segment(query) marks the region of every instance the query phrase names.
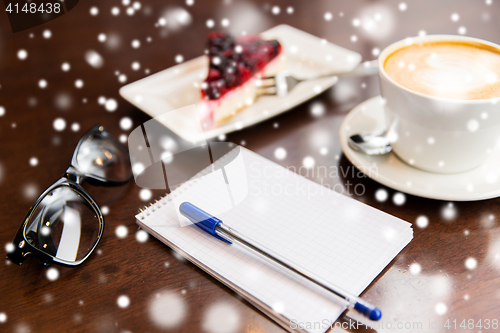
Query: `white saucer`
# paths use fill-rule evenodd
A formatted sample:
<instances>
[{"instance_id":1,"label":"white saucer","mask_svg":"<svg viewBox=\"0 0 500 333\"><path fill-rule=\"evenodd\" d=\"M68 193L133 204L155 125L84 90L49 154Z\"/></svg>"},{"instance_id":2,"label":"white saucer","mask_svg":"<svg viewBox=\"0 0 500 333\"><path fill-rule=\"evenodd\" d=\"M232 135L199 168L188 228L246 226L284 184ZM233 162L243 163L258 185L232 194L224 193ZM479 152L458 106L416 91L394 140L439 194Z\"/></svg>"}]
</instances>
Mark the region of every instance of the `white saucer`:
<instances>
[{"instance_id":1,"label":"white saucer","mask_svg":"<svg viewBox=\"0 0 500 333\"><path fill-rule=\"evenodd\" d=\"M381 96L377 96L360 104L350 111L343 121L340 130L340 141L343 152L351 163L369 177L382 184L399 191L422 197L434 199L456 201L470 201L494 198L500 196L500 151L496 150L485 164L467 172L455 174L440 174L427 172L413 167L399 159L393 152L386 155L370 156L354 151L348 146L347 138L352 135L363 131L380 132L385 129L385 122Z\"/></svg>"}]
</instances>

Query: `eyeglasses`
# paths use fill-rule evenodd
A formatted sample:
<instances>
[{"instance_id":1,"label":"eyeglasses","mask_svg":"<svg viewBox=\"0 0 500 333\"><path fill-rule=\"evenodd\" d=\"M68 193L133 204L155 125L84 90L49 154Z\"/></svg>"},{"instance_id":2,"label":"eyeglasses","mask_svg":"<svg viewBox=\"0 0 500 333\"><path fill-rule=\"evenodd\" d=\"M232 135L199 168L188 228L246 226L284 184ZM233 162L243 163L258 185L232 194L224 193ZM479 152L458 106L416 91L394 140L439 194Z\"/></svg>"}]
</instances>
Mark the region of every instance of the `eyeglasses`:
<instances>
[{"instance_id":1,"label":"eyeglasses","mask_svg":"<svg viewBox=\"0 0 500 333\"><path fill-rule=\"evenodd\" d=\"M70 266L77 266L87 259L97 246L102 236L104 227L104 219L101 211L97 204L81 186L83 179L93 185L114 186L124 184L132 178L131 165L127 148L101 126L96 126L83 135L74 151L71 163L64 176L44 191L38 198L30 209L16 235L14 239L12 251L8 252L7 257L14 263L21 264L30 255L38 258L43 265L54 263Z\"/></svg>"}]
</instances>

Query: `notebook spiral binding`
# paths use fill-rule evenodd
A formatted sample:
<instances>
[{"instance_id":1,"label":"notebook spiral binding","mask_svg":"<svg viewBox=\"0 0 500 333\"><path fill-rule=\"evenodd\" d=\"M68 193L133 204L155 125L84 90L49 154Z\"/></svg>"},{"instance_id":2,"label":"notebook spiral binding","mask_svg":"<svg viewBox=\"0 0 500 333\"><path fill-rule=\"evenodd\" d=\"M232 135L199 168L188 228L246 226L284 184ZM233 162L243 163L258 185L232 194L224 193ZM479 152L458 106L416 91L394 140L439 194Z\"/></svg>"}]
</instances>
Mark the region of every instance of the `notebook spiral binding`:
<instances>
[{"instance_id":1,"label":"notebook spiral binding","mask_svg":"<svg viewBox=\"0 0 500 333\"><path fill-rule=\"evenodd\" d=\"M215 162L199 172L188 181L178 187L170 193L160 197L152 202L148 205L146 205L138 210L138 214L136 216L143 220L152 213L156 211L156 210L170 202L175 195L182 193L185 189L194 185L200 177L204 176L212 171L214 167L215 163L222 163L229 158L232 153L238 150L236 145L236 147L224 155Z\"/></svg>"},{"instance_id":2,"label":"notebook spiral binding","mask_svg":"<svg viewBox=\"0 0 500 333\"><path fill-rule=\"evenodd\" d=\"M139 215L141 220L144 220L145 217L148 216L157 209L164 205L169 201L171 200L168 195L169 194L165 194L167 195L161 196L153 202L152 201L149 205L145 205L143 208L139 208L138 217Z\"/></svg>"}]
</instances>

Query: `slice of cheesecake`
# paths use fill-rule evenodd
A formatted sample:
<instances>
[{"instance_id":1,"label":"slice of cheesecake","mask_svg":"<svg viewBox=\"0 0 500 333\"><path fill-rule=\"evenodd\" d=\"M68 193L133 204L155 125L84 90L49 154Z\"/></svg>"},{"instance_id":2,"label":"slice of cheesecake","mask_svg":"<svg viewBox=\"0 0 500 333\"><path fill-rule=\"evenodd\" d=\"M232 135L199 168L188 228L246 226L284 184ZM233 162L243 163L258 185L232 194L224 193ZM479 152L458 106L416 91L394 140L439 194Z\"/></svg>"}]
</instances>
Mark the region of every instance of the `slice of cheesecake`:
<instances>
[{"instance_id":1,"label":"slice of cheesecake","mask_svg":"<svg viewBox=\"0 0 500 333\"><path fill-rule=\"evenodd\" d=\"M226 33L213 32L208 35L208 55L210 59L208 77L202 84L201 99L197 107L204 129L210 128L223 122L247 106L253 103L257 94L257 87L256 82L259 78L273 75L284 68L284 60L281 54L282 48L278 41L274 40L266 41L257 36L244 36L234 37Z\"/></svg>"}]
</instances>

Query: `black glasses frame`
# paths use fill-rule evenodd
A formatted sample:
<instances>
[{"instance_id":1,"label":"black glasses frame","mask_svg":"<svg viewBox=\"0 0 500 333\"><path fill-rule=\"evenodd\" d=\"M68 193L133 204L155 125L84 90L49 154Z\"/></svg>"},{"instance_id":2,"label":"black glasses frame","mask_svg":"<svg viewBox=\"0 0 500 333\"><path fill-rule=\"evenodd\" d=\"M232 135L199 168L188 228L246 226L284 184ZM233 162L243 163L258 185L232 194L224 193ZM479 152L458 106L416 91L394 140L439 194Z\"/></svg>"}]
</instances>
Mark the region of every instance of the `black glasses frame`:
<instances>
[{"instance_id":1,"label":"black glasses frame","mask_svg":"<svg viewBox=\"0 0 500 333\"><path fill-rule=\"evenodd\" d=\"M112 180L92 174L88 174L80 171L78 167L77 156L81 145L91 134L97 134L113 142L120 149L128 155L128 149L100 125L96 125L83 135L79 141L74 151L70 165L62 177L44 191L30 208L13 241L14 249L7 254L7 258L13 262L21 265L25 260L30 255L39 259L42 264L47 265L54 263L60 264L66 266L77 266L84 262L94 251L101 240L104 228L104 220L102 212L97 204L81 185L84 180L90 184L94 185L109 186L118 186L124 184L132 179L133 173L126 180ZM50 192L59 187L68 187L77 193L77 195L83 199L85 204L94 212L99 222L99 232L95 244L87 254L81 259L77 261L68 261L53 256L33 246L26 237L26 228L28 224L40 203Z\"/></svg>"}]
</instances>

